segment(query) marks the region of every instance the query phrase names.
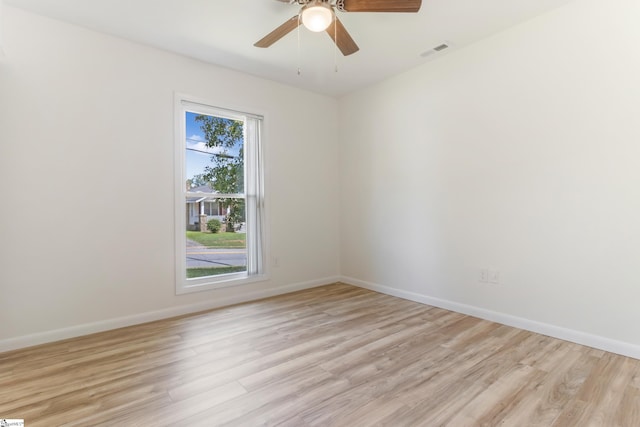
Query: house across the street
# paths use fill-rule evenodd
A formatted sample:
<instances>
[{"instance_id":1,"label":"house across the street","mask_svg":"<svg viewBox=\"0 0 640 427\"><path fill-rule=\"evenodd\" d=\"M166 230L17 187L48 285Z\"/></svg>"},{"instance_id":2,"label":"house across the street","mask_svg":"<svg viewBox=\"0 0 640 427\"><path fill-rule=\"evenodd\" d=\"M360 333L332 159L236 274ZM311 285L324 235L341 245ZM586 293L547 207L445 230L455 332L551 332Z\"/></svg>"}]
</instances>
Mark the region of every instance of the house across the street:
<instances>
[{"instance_id":1,"label":"house across the street","mask_svg":"<svg viewBox=\"0 0 640 427\"><path fill-rule=\"evenodd\" d=\"M186 199L186 228L190 231L207 231L206 225L209 220L213 219L217 219L223 222L224 218L227 213L227 209L222 206L215 198L216 192L208 184L186 189L190 193L199 193L196 195L191 194Z\"/></svg>"}]
</instances>

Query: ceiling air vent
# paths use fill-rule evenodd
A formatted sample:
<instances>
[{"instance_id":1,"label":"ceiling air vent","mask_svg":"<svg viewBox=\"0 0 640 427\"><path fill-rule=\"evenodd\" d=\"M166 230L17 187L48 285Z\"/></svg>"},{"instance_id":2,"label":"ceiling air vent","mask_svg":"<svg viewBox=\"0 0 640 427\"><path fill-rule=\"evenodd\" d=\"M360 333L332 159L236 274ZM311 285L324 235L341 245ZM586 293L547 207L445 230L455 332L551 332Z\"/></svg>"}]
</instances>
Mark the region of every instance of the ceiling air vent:
<instances>
[{"instance_id":1,"label":"ceiling air vent","mask_svg":"<svg viewBox=\"0 0 640 427\"><path fill-rule=\"evenodd\" d=\"M446 42L444 42L420 54L421 57L428 57L435 54L445 50L450 47L450 43Z\"/></svg>"}]
</instances>

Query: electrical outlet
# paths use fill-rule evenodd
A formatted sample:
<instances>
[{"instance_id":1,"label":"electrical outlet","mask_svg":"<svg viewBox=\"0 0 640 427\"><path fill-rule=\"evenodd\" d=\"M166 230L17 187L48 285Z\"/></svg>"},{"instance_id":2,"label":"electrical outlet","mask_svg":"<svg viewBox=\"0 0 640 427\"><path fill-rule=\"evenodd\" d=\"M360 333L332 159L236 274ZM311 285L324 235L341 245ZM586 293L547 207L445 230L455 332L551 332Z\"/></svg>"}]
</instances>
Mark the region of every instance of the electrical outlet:
<instances>
[{"instance_id":1,"label":"electrical outlet","mask_svg":"<svg viewBox=\"0 0 640 427\"><path fill-rule=\"evenodd\" d=\"M487 283L489 280L489 270L487 269L481 269L480 271L479 280L480 282Z\"/></svg>"},{"instance_id":2,"label":"electrical outlet","mask_svg":"<svg viewBox=\"0 0 640 427\"><path fill-rule=\"evenodd\" d=\"M272 267L276 268L279 267L279 258L277 256L273 256L272 259Z\"/></svg>"},{"instance_id":3,"label":"electrical outlet","mask_svg":"<svg viewBox=\"0 0 640 427\"><path fill-rule=\"evenodd\" d=\"M488 275L489 283L498 284L500 283L499 271L495 270L489 270L489 271Z\"/></svg>"}]
</instances>

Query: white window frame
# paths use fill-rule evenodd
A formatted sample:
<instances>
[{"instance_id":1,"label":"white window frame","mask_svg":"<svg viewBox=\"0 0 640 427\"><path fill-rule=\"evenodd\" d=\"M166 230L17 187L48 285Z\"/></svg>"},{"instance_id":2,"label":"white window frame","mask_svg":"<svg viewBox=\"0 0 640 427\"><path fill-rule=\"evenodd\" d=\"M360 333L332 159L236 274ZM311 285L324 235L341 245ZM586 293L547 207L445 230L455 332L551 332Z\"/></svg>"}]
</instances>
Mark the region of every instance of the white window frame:
<instances>
[{"instance_id":1,"label":"white window frame","mask_svg":"<svg viewBox=\"0 0 640 427\"><path fill-rule=\"evenodd\" d=\"M268 279L266 260L267 256L265 221L264 184L264 171L262 145L262 116L214 106L215 104L177 93L175 99L175 154L174 158L175 184L175 272L176 294L182 294L258 282ZM185 172L186 124L185 116L187 112L191 112L243 121L244 141L244 194L217 194L219 198L232 197L244 198L245 202L247 242L247 271L243 272L186 279L186 219L185 199L190 195L185 188L186 177Z\"/></svg>"}]
</instances>

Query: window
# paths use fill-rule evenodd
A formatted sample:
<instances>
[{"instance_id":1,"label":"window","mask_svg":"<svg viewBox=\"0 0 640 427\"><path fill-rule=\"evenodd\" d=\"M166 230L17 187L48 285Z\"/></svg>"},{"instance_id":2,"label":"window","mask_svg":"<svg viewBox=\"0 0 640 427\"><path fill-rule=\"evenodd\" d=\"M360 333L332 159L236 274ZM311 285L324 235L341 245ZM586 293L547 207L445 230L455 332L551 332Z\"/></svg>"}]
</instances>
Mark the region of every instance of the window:
<instances>
[{"instance_id":1,"label":"window","mask_svg":"<svg viewBox=\"0 0 640 427\"><path fill-rule=\"evenodd\" d=\"M178 97L176 103L176 158L175 163L176 187L176 293L185 293L256 281L264 278L264 207L261 138L262 117L224 109Z\"/></svg>"}]
</instances>

